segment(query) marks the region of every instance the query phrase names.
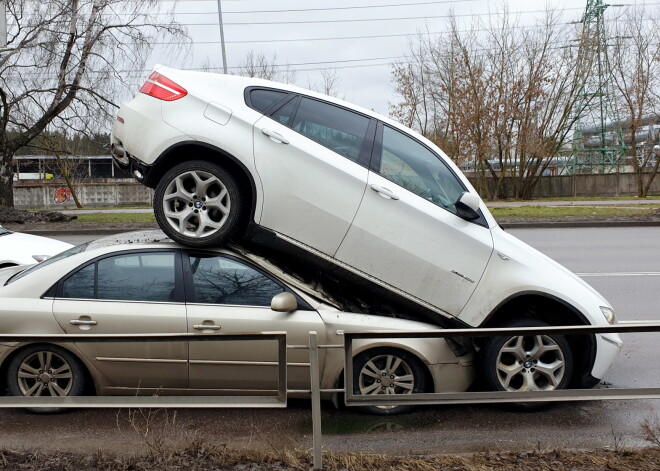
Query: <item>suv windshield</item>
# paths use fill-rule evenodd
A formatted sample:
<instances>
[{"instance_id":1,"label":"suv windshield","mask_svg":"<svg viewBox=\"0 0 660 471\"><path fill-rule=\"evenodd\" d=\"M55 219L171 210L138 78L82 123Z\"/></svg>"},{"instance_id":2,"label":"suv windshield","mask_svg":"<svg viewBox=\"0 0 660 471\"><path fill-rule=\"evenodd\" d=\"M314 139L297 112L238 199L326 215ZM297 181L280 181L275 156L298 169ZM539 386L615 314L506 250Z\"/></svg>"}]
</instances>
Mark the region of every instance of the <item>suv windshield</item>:
<instances>
[{"instance_id":1,"label":"suv windshield","mask_svg":"<svg viewBox=\"0 0 660 471\"><path fill-rule=\"evenodd\" d=\"M60 253L50 258L28 268L14 275L8 279L5 285L9 284L23 277L55 262L64 259L68 257L85 251L90 243L88 242L83 244L79 245Z\"/></svg>"}]
</instances>

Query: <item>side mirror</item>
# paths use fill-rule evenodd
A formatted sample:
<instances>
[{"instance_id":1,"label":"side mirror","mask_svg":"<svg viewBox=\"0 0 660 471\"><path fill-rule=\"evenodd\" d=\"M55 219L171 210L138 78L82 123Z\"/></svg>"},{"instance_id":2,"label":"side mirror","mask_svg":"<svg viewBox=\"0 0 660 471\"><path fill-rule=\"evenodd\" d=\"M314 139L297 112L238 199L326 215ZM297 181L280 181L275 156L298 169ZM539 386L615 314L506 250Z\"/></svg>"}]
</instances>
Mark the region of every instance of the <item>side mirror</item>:
<instances>
[{"instance_id":1,"label":"side mirror","mask_svg":"<svg viewBox=\"0 0 660 471\"><path fill-rule=\"evenodd\" d=\"M282 292L273 297L271 304L271 310L278 312L291 312L297 310L298 307L296 298L292 293L286 292Z\"/></svg>"},{"instance_id":2,"label":"side mirror","mask_svg":"<svg viewBox=\"0 0 660 471\"><path fill-rule=\"evenodd\" d=\"M455 205L457 211L457 215L462 218L466 220L471 221L480 218L479 209L479 205L480 201L478 196L469 192L464 192L459 198Z\"/></svg>"}]
</instances>

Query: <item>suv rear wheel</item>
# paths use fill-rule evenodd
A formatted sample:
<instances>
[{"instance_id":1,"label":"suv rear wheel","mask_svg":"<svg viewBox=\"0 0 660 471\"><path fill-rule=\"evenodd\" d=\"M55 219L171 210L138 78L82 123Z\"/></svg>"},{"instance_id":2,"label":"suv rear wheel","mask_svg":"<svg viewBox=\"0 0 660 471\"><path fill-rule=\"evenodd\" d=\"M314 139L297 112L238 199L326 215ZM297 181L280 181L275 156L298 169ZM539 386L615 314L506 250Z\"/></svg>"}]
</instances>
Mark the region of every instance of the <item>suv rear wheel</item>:
<instances>
[{"instance_id":1,"label":"suv rear wheel","mask_svg":"<svg viewBox=\"0 0 660 471\"><path fill-rule=\"evenodd\" d=\"M222 167L210 162L200 160L181 163L168 171L157 185L154 198L154 210L156 219L161 229L172 239L182 244L194 247L207 247L223 244L233 236L240 226L244 198L234 177Z\"/></svg>"}]
</instances>

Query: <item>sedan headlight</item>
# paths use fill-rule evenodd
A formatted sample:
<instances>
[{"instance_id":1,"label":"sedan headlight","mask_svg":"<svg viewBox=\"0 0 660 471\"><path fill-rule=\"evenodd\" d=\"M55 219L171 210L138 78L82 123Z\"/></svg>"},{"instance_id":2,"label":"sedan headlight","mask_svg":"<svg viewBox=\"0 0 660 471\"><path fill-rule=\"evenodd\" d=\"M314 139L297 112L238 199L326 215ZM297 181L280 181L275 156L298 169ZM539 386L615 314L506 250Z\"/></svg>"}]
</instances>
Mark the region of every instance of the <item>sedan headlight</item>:
<instances>
[{"instance_id":1,"label":"sedan headlight","mask_svg":"<svg viewBox=\"0 0 660 471\"><path fill-rule=\"evenodd\" d=\"M602 306L600 306L600 309L608 323L612 324L616 323L616 316L614 310L608 307Z\"/></svg>"}]
</instances>

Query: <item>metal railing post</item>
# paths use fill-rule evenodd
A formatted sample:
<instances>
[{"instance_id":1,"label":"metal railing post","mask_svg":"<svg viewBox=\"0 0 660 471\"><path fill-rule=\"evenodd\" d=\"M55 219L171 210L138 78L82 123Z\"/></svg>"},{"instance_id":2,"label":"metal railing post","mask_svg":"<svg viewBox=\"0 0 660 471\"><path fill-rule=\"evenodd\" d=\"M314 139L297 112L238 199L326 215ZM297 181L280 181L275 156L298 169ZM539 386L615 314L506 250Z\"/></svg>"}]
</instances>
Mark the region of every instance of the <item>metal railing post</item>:
<instances>
[{"instance_id":1,"label":"metal railing post","mask_svg":"<svg viewBox=\"0 0 660 471\"><path fill-rule=\"evenodd\" d=\"M309 338L310 364L310 370L312 409L313 441L313 451L314 455L313 464L313 470L322 470L322 441L321 418L320 389L320 374L318 348L318 337L316 331L309 331Z\"/></svg>"}]
</instances>

